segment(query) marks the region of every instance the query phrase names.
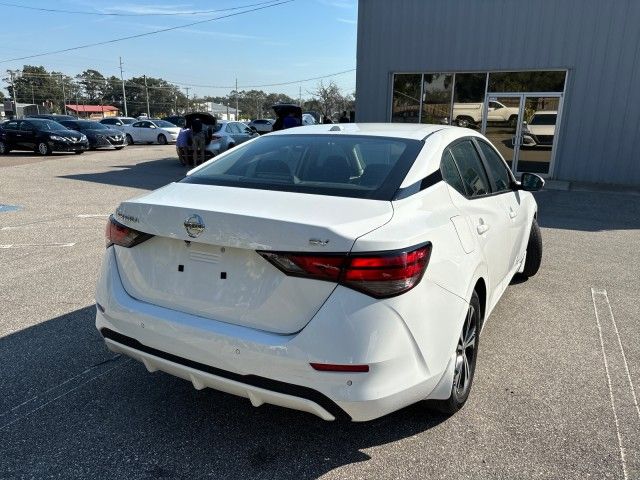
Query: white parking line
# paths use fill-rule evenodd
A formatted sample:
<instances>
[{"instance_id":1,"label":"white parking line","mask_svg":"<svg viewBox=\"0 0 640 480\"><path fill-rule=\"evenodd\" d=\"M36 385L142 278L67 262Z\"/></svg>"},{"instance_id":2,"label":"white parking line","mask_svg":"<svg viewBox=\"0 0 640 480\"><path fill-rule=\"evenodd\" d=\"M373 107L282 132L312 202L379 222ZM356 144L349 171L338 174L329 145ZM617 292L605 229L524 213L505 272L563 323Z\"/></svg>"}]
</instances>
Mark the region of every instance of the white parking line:
<instances>
[{"instance_id":1,"label":"white parking line","mask_svg":"<svg viewBox=\"0 0 640 480\"><path fill-rule=\"evenodd\" d=\"M24 248L33 247L52 247L59 248L72 247L77 244L73 242L71 243L52 243L30 244L0 244L0 249Z\"/></svg>"},{"instance_id":2,"label":"white parking line","mask_svg":"<svg viewBox=\"0 0 640 480\"><path fill-rule=\"evenodd\" d=\"M42 409L53 402L77 390L85 385L110 372L125 365L132 360L128 358L123 361L83 381L77 385L65 391L23 414L18 414L11 420L0 426L0 430L3 430L8 427L36 412ZM86 370L80 374L62 382L54 387L47 390L45 394L58 388L76 378L85 376L88 372L92 371L95 366ZM25 405L40 397L36 396L26 401L4 413L2 415L18 410ZM116 356L113 360L119 360L121 357Z\"/></svg>"},{"instance_id":3,"label":"white parking line","mask_svg":"<svg viewBox=\"0 0 640 480\"><path fill-rule=\"evenodd\" d=\"M609 392L609 396L615 425L623 477L626 480L630 478L640 478L640 437L640 411L635 390L619 332L606 290L591 287L591 293Z\"/></svg>"}]
</instances>

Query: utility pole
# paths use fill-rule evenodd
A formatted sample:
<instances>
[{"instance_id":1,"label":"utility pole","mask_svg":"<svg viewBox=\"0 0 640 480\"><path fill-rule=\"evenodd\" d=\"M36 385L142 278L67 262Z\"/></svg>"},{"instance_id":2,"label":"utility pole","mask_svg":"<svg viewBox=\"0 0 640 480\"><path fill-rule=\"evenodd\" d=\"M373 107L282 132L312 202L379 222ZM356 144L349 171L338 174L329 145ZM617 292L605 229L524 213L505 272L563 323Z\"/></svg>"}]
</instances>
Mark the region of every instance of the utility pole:
<instances>
[{"instance_id":1,"label":"utility pole","mask_svg":"<svg viewBox=\"0 0 640 480\"><path fill-rule=\"evenodd\" d=\"M65 89L64 75L62 73L60 76L61 80L63 97L63 107L65 115L67 114L66 94Z\"/></svg>"},{"instance_id":2,"label":"utility pole","mask_svg":"<svg viewBox=\"0 0 640 480\"><path fill-rule=\"evenodd\" d=\"M238 90L238 86L237 77L235 80L235 92L236 102L235 121L238 121L239 119L239 107Z\"/></svg>"},{"instance_id":3,"label":"utility pole","mask_svg":"<svg viewBox=\"0 0 640 480\"><path fill-rule=\"evenodd\" d=\"M189 93L190 87L185 87L186 93L187 104L187 108L186 113L189 113L190 108L189 101Z\"/></svg>"},{"instance_id":4,"label":"utility pole","mask_svg":"<svg viewBox=\"0 0 640 480\"><path fill-rule=\"evenodd\" d=\"M35 104L35 100L34 91L33 83L31 83L31 87L32 99L32 104L36 105Z\"/></svg>"},{"instance_id":5,"label":"utility pole","mask_svg":"<svg viewBox=\"0 0 640 480\"><path fill-rule=\"evenodd\" d=\"M14 104L13 110L14 118L18 119L18 114L17 109L18 111L16 91L14 81L14 73L15 72L11 71L10 72L11 79L12 93Z\"/></svg>"},{"instance_id":6,"label":"utility pole","mask_svg":"<svg viewBox=\"0 0 640 480\"><path fill-rule=\"evenodd\" d=\"M150 118L149 98L149 96L147 82L147 78L145 74L144 77L143 75L144 79L146 95L147 113L147 117Z\"/></svg>"},{"instance_id":7,"label":"utility pole","mask_svg":"<svg viewBox=\"0 0 640 480\"><path fill-rule=\"evenodd\" d=\"M124 113L125 117L128 116L127 104L126 95L125 84L123 76L123 66L121 57L119 57L120 68L122 87L123 97L124 109Z\"/></svg>"},{"instance_id":8,"label":"utility pole","mask_svg":"<svg viewBox=\"0 0 640 480\"><path fill-rule=\"evenodd\" d=\"M299 89L299 105L302 109L302 88L300 84Z\"/></svg>"}]
</instances>

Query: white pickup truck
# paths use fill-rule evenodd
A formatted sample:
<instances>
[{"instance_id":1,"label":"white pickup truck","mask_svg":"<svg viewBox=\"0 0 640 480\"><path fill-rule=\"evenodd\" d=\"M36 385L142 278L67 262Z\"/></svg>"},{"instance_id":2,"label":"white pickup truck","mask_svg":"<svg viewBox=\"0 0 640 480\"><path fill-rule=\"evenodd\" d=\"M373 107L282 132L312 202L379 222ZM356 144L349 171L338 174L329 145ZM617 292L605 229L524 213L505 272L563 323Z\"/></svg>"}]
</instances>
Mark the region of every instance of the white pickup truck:
<instances>
[{"instance_id":1,"label":"white pickup truck","mask_svg":"<svg viewBox=\"0 0 640 480\"><path fill-rule=\"evenodd\" d=\"M482 121L484 103L454 103L452 116L455 124L461 127L479 126ZM507 123L511 126L515 127L517 123L518 112L518 108L508 107L497 101L492 100L488 102L488 114L487 121L494 123Z\"/></svg>"}]
</instances>

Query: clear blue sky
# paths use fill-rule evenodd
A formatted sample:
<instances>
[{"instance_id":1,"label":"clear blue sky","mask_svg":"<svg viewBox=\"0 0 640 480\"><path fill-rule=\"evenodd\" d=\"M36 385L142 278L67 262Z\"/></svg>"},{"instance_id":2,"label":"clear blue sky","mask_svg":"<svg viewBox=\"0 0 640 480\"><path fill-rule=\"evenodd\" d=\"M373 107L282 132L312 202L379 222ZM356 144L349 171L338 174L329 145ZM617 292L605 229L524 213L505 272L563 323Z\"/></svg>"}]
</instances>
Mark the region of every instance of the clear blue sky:
<instances>
[{"instance_id":1,"label":"clear blue sky","mask_svg":"<svg viewBox=\"0 0 640 480\"><path fill-rule=\"evenodd\" d=\"M7 62L2 60L82 45L189 23L231 13L238 10L202 15L186 15L179 12L220 9L260 3L265 0L154 0L150 1L122 0L7 0L6 2L32 7L112 13L176 13L168 16L111 17L35 11L0 5L0 16L3 28L0 34L0 70L3 74L7 69L20 69L24 64L41 65L48 69L75 75L88 68L97 69L105 75L119 75L118 57L122 55L126 78L144 74L180 83L211 85L233 85L237 76L239 87L297 80L355 68L357 0L299 0L250 13L173 31L101 46L25 60ZM355 71L332 78L347 94L355 91ZM189 95L225 95L228 89L192 88ZM298 84L278 87L264 87L265 91L281 92L298 97ZM302 83L303 97L316 86L317 81Z\"/></svg>"}]
</instances>

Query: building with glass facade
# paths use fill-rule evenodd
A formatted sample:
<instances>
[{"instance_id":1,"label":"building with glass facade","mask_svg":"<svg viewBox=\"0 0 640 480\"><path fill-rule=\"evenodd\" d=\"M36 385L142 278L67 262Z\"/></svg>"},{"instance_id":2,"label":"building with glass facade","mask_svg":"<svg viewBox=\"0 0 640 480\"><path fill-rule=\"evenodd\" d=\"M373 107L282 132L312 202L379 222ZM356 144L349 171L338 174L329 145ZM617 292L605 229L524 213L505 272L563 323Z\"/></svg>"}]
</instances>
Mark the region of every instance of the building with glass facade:
<instances>
[{"instance_id":1,"label":"building with glass facade","mask_svg":"<svg viewBox=\"0 0 640 480\"><path fill-rule=\"evenodd\" d=\"M635 147L640 135L640 2L627 0L446 0L359 0L356 119L360 122L407 122L452 125L479 130L491 140L516 173L527 171L560 180L640 186L640 155Z\"/></svg>"}]
</instances>

